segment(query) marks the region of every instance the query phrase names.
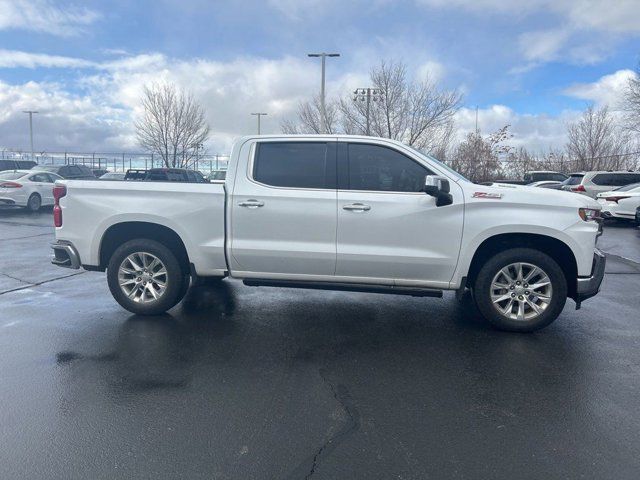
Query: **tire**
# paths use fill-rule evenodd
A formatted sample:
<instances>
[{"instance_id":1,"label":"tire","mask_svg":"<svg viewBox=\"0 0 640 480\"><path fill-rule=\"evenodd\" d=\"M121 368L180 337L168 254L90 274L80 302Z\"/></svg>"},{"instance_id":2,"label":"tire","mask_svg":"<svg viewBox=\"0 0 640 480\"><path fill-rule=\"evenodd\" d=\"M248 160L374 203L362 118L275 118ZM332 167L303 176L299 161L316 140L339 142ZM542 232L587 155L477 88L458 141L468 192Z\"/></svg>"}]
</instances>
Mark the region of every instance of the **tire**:
<instances>
[{"instance_id":1,"label":"tire","mask_svg":"<svg viewBox=\"0 0 640 480\"><path fill-rule=\"evenodd\" d=\"M40 195L36 193L32 193L27 202L26 208L31 212L36 212L40 210L42 203L42 201Z\"/></svg>"},{"instance_id":2,"label":"tire","mask_svg":"<svg viewBox=\"0 0 640 480\"><path fill-rule=\"evenodd\" d=\"M541 251L529 248L514 248L499 253L489 259L481 268L474 282L473 291L475 302L482 316L495 327L501 330L519 332L532 332L548 326L557 318L564 308L567 297L567 281L562 269L555 260ZM530 286L526 279L536 282ZM518 275L518 264L521 271Z\"/></svg>"},{"instance_id":3,"label":"tire","mask_svg":"<svg viewBox=\"0 0 640 480\"><path fill-rule=\"evenodd\" d=\"M149 239L134 239L123 244L111 256L107 269L107 277L109 288L115 300L125 309L135 314L144 315L157 315L165 312L177 304L184 296L188 287L188 282L185 289L185 274L174 254L167 247L160 243ZM146 274L140 269L137 274L138 267L151 267ZM154 258L158 260L159 264L155 263ZM155 269L156 275L151 274Z\"/></svg>"}]
</instances>

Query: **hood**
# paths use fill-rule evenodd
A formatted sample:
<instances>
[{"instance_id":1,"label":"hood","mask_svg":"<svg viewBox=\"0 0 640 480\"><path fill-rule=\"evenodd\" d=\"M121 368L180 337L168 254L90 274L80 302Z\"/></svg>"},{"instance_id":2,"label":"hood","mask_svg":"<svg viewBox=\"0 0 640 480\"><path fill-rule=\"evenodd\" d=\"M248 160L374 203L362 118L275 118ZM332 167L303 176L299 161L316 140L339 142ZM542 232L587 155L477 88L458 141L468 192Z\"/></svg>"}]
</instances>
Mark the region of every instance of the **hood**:
<instances>
[{"instance_id":1,"label":"hood","mask_svg":"<svg viewBox=\"0 0 640 480\"><path fill-rule=\"evenodd\" d=\"M465 189L472 198L475 193L484 192L501 195L493 201L504 201L512 203L526 203L542 205L558 206L562 205L579 208L591 208L600 209L601 205L595 200L590 197L569 191L549 189L519 185L495 183L489 186L479 185L469 183Z\"/></svg>"}]
</instances>

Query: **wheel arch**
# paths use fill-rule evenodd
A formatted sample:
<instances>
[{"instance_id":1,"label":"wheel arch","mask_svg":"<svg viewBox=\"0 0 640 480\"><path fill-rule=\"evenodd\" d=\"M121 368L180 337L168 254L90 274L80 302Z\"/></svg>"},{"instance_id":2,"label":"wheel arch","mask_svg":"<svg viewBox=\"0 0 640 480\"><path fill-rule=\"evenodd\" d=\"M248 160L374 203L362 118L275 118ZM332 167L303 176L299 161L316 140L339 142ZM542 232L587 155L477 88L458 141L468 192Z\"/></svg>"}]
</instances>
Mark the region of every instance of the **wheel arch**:
<instances>
[{"instance_id":1,"label":"wheel arch","mask_svg":"<svg viewBox=\"0 0 640 480\"><path fill-rule=\"evenodd\" d=\"M151 222L137 221L126 221L114 224L109 227L102 236L99 248L99 269L105 271L111 257L117 248L124 243L131 240L140 238L154 240L164 245L173 252L185 274L190 274L189 257L186 248L180 236L172 229L164 225Z\"/></svg>"},{"instance_id":2,"label":"wheel arch","mask_svg":"<svg viewBox=\"0 0 640 480\"><path fill-rule=\"evenodd\" d=\"M563 241L547 235L528 233L502 233L490 237L484 240L475 251L470 264L466 279L466 286L473 285L480 270L485 261L497 253L510 248L530 248L538 250L548 255L556 261L562 269L567 281L568 296L574 299L576 292L577 264L575 255L571 248Z\"/></svg>"}]
</instances>

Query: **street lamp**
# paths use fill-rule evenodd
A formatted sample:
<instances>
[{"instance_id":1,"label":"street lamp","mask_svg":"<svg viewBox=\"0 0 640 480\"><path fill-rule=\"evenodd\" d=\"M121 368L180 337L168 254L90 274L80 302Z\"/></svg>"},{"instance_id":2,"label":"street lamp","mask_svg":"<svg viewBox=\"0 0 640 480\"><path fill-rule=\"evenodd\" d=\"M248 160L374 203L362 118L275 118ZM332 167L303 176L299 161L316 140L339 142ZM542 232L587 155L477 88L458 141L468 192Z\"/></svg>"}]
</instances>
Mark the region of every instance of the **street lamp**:
<instances>
[{"instance_id":1,"label":"street lamp","mask_svg":"<svg viewBox=\"0 0 640 480\"><path fill-rule=\"evenodd\" d=\"M326 120L325 97L325 61L326 57L338 57L341 55L338 53L327 53L323 52L321 53L309 53L308 57L321 57L321 81L320 102L321 110L320 114L321 132L319 133L326 134Z\"/></svg>"},{"instance_id":2,"label":"street lamp","mask_svg":"<svg viewBox=\"0 0 640 480\"><path fill-rule=\"evenodd\" d=\"M34 156L33 135L33 129L32 118L33 114L36 114L40 112L36 111L23 111L23 113L25 113L29 114L29 120L30 138L30 142L31 158L32 162L34 160Z\"/></svg>"},{"instance_id":3,"label":"street lamp","mask_svg":"<svg viewBox=\"0 0 640 480\"><path fill-rule=\"evenodd\" d=\"M372 99L375 102L384 100L382 91L378 88L374 88L368 87L366 88L358 88L352 93L354 94L353 99L354 102L361 101L366 101L366 136L370 136L370 103Z\"/></svg>"},{"instance_id":4,"label":"street lamp","mask_svg":"<svg viewBox=\"0 0 640 480\"><path fill-rule=\"evenodd\" d=\"M256 116L257 116L257 132L259 136L261 132L261 117L264 116L269 115L266 113L251 113L251 115Z\"/></svg>"}]
</instances>

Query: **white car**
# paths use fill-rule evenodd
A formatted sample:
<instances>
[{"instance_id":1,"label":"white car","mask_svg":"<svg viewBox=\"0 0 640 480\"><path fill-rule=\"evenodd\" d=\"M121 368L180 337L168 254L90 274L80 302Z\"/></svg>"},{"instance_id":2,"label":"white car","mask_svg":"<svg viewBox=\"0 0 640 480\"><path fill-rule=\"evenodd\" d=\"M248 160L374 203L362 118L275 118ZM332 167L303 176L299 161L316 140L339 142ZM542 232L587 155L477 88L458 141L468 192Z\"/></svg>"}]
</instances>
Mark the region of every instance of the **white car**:
<instances>
[{"instance_id":1,"label":"white car","mask_svg":"<svg viewBox=\"0 0 640 480\"><path fill-rule=\"evenodd\" d=\"M135 314L157 314L172 308L185 296L191 277L235 277L249 286L340 290L441 297L443 290L471 290L479 312L497 328L516 331L532 331L550 324L562 311L568 297L577 304L597 294L604 275L605 257L595 246L600 230L598 202L585 196L524 186L474 184L442 163L399 142L380 138L336 135L304 136L249 136L235 141L224 183L57 181L53 214L57 233L52 262L58 266L107 271L107 283L117 303Z\"/></svg>"},{"instance_id":2,"label":"white car","mask_svg":"<svg viewBox=\"0 0 640 480\"><path fill-rule=\"evenodd\" d=\"M0 172L0 205L12 205L24 207L33 212L38 211L43 206L50 206L54 204L53 191L54 184L56 180L63 180L60 176L50 172L34 170L14 170Z\"/></svg>"},{"instance_id":3,"label":"white car","mask_svg":"<svg viewBox=\"0 0 640 480\"><path fill-rule=\"evenodd\" d=\"M597 201L602 207L602 214L604 218L615 218L631 220L635 220L636 209L640 206L640 182L622 187L618 189L601 193L597 195Z\"/></svg>"}]
</instances>

